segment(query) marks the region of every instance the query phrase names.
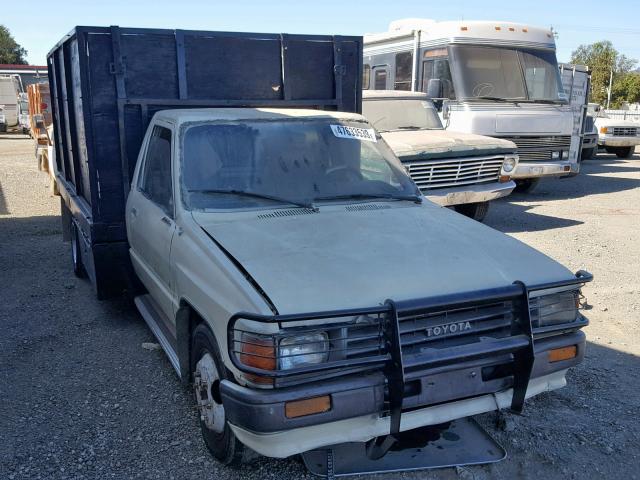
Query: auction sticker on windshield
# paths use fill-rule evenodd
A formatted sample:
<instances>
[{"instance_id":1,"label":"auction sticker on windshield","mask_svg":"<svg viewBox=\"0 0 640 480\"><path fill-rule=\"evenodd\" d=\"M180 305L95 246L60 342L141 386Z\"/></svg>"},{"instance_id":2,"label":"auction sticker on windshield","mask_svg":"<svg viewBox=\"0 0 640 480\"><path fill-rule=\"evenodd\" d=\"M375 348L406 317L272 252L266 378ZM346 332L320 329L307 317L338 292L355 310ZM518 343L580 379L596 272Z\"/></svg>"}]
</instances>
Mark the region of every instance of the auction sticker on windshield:
<instances>
[{"instance_id":1,"label":"auction sticker on windshield","mask_svg":"<svg viewBox=\"0 0 640 480\"><path fill-rule=\"evenodd\" d=\"M362 128L340 125L330 125L330 126L335 137L369 141L373 142L377 142L374 129L370 129Z\"/></svg>"}]
</instances>

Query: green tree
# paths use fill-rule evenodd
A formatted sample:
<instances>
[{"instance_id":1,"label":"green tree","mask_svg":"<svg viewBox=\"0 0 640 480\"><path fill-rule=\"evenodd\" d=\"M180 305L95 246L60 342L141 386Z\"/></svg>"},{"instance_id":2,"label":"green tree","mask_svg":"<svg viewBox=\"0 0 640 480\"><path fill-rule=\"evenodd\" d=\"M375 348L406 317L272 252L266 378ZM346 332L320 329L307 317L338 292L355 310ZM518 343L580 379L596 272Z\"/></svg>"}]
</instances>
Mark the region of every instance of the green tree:
<instances>
[{"instance_id":1,"label":"green tree","mask_svg":"<svg viewBox=\"0 0 640 480\"><path fill-rule=\"evenodd\" d=\"M637 61L619 53L610 41L601 41L588 45L580 45L572 54L570 63L587 65L592 70L591 83L591 101L606 105L607 93L611 71L613 70L612 106L616 106L627 98L621 97L623 91L616 88L616 84L636 65Z\"/></svg>"},{"instance_id":2,"label":"green tree","mask_svg":"<svg viewBox=\"0 0 640 480\"><path fill-rule=\"evenodd\" d=\"M616 101L613 108L619 108L621 103L624 101L631 103L640 103L640 73L634 72L628 72L615 81L612 88L612 98L615 97Z\"/></svg>"},{"instance_id":3,"label":"green tree","mask_svg":"<svg viewBox=\"0 0 640 480\"><path fill-rule=\"evenodd\" d=\"M26 58L27 51L18 44L12 36L9 30L4 25L0 25L0 64L27 64Z\"/></svg>"}]
</instances>

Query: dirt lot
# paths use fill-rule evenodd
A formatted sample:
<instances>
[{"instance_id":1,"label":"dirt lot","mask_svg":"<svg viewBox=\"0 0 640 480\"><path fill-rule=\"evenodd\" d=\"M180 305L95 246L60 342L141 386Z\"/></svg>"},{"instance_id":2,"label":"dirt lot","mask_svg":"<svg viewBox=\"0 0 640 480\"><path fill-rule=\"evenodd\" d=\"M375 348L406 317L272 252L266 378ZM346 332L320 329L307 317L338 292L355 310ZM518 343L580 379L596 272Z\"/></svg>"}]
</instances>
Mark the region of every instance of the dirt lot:
<instances>
[{"instance_id":1,"label":"dirt lot","mask_svg":"<svg viewBox=\"0 0 640 480\"><path fill-rule=\"evenodd\" d=\"M0 479L116 478L213 479L311 478L297 460L263 460L237 471L218 466L209 456L202 443L189 391L182 387L163 353L142 349L142 343L155 341L139 315L124 301L97 302L88 283L72 277L68 245L62 242L59 218L59 198L49 196L47 176L37 171L31 140L15 136L0 136L0 409ZM495 428L493 414L478 418L508 450L508 458L496 465L387 476L383 478L639 478L640 474L640 235L640 157L624 162L606 154L586 163L578 178L544 181L533 195L514 195L493 205L486 223L529 244L575 270L586 267L597 279L584 290L590 305L587 360L568 375L569 387L529 400L523 417L508 416L502 428Z\"/></svg>"}]
</instances>

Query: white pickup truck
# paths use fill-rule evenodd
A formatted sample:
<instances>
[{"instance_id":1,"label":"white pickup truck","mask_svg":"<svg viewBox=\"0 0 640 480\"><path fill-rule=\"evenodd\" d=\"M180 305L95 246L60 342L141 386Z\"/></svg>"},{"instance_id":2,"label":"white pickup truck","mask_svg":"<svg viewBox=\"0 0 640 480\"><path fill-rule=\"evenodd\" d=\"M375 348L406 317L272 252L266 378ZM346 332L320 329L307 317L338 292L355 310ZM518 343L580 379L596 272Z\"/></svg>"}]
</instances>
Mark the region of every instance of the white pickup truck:
<instances>
[{"instance_id":1,"label":"white pickup truck","mask_svg":"<svg viewBox=\"0 0 640 480\"><path fill-rule=\"evenodd\" d=\"M589 104L589 113L593 114L595 126L598 132L598 147L605 150L608 153L614 154L619 158L628 158L632 156L637 145L640 145L640 124L622 119L609 118L606 113L598 104Z\"/></svg>"},{"instance_id":2,"label":"white pickup truck","mask_svg":"<svg viewBox=\"0 0 640 480\"><path fill-rule=\"evenodd\" d=\"M401 161L424 195L430 200L440 205L454 207L458 212L482 222L488 211L490 201L509 195L517 185L510 177L518 165L517 145L510 141L481 135L445 130L433 104L426 94L418 92L366 90L363 94L363 113L382 135Z\"/></svg>"},{"instance_id":3,"label":"white pickup truck","mask_svg":"<svg viewBox=\"0 0 640 480\"><path fill-rule=\"evenodd\" d=\"M382 138L362 116L304 110L215 109L159 111L150 123L133 178L126 208L127 232L134 269L149 293L135 300L175 367L193 378L205 441L215 456L225 463L240 462L244 446L266 456L283 457L346 441L367 441L389 433L395 415L385 415L385 389L414 387L400 402L401 431L511 406L527 397L564 386L566 369L582 360L586 340L579 330L587 322L578 312L579 281L566 268L516 240L423 199L420 192ZM398 348L402 353L404 386L394 385L393 375L385 377L383 366ZM520 372L513 362L517 360L529 364Z\"/></svg>"}]
</instances>

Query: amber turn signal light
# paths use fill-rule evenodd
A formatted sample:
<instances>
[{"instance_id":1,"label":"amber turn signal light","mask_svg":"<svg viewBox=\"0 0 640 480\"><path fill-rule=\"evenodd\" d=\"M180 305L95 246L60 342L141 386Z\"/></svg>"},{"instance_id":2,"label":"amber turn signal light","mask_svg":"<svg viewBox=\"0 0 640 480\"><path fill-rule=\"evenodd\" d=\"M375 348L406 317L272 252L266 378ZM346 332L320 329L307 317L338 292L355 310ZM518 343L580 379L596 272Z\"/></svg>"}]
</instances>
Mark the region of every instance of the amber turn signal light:
<instances>
[{"instance_id":1,"label":"amber turn signal light","mask_svg":"<svg viewBox=\"0 0 640 480\"><path fill-rule=\"evenodd\" d=\"M502 183L506 183L510 181L510 176L506 175L501 175L499 178L499 182Z\"/></svg>"},{"instance_id":2,"label":"amber turn signal light","mask_svg":"<svg viewBox=\"0 0 640 480\"><path fill-rule=\"evenodd\" d=\"M569 346L551 350L548 353L548 359L550 363L566 360L577 357L577 345L573 345Z\"/></svg>"},{"instance_id":3,"label":"amber turn signal light","mask_svg":"<svg viewBox=\"0 0 640 480\"><path fill-rule=\"evenodd\" d=\"M275 370L276 366L276 359L274 342L272 338L266 339L251 335L243 335L241 346L241 352L239 358L241 363L248 366L264 370ZM246 379L254 383L268 385L273 384L273 380L269 377L260 376L252 374L245 374Z\"/></svg>"},{"instance_id":4,"label":"amber turn signal light","mask_svg":"<svg viewBox=\"0 0 640 480\"><path fill-rule=\"evenodd\" d=\"M295 418L329 411L331 407L331 402L329 394L324 396L316 397L301 400L293 401L285 403L285 414L287 418Z\"/></svg>"}]
</instances>

